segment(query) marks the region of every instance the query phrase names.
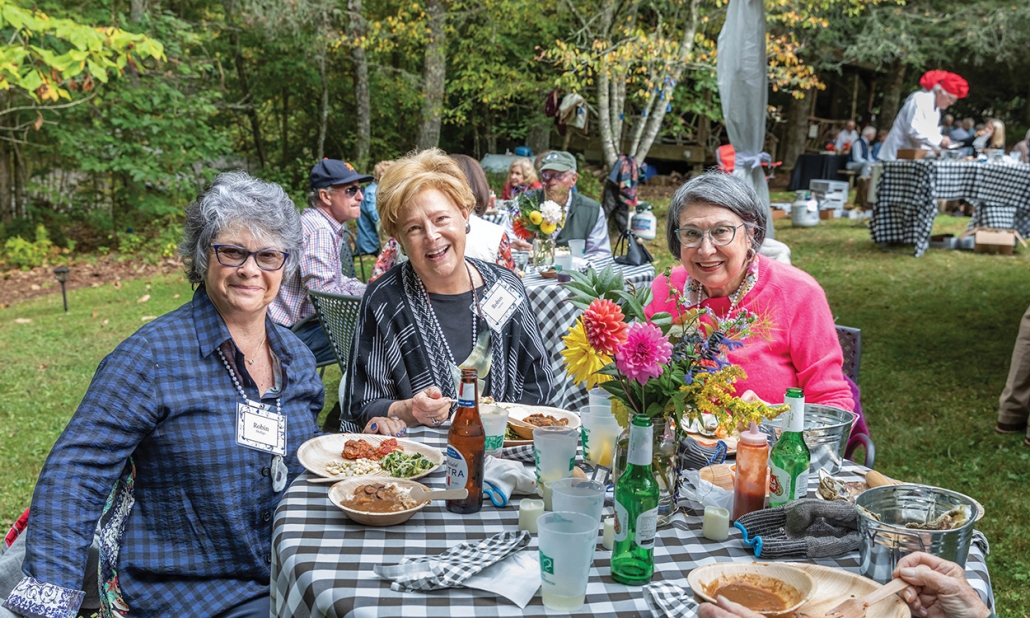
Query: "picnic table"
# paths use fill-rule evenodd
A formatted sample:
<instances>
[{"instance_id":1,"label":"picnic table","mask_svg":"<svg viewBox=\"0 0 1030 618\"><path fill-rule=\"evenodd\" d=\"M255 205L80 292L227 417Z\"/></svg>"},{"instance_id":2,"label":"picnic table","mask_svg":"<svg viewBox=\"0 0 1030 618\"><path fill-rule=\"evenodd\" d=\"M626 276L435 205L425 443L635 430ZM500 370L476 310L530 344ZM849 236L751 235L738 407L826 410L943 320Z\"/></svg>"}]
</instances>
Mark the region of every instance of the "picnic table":
<instances>
[{"instance_id":1,"label":"picnic table","mask_svg":"<svg viewBox=\"0 0 1030 618\"><path fill-rule=\"evenodd\" d=\"M451 616L543 616L556 614L543 606L538 593L523 610L507 600L478 590L459 588L426 593L396 592L372 571L373 564L395 565L404 557L435 556L464 541L477 542L503 531L518 530L518 496L505 508L494 508L487 500L481 512L469 515L450 514L441 502L430 503L404 524L383 529L352 523L328 498L328 486L309 483L310 472L297 478L287 490L274 516L271 576L271 605L274 616L304 618ZM655 581L667 581L690 590L685 577L696 567L726 561L751 562L756 560L737 529L731 529L729 539L720 543L701 537L702 512L691 510L674 516L672 524L659 530L655 545ZM600 533L583 607L571 615L607 617L650 616L643 587L618 584L610 577L610 553L600 545ZM976 543L972 544L965 568L969 582L989 607L994 607L992 590L983 552ZM858 573L860 562L857 550L837 557L815 560L792 558L788 561L810 562ZM445 447L448 426L437 428L421 427L409 429L409 438L437 447ZM443 488L446 478L442 468L420 481L431 488ZM839 477L846 481L859 481L861 467L847 462ZM808 494L813 497L819 480L811 474ZM537 550L535 537L524 551Z\"/></svg>"},{"instance_id":2,"label":"picnic table","mask_svg":"<svg viewBox=\"0 0 1030 618\"><path fill-rule=\"evenodd\" d=\"M870 225L872 240L880 244L915 244L915 257L922 256L928 248L934 220L938 212L936 200L953 200L964 199L974 204L976 211L969 225L970 230L976 226L1015 229L1025 235L1030 229L1030 165L922 159L917 161L900 160L884 162L876 191L876 200Z\"/></svg>"},{"instance_id":3,"label":"picnic table","mask_svg":"<svg viewBox=\"0 0 1030 618\"><path fill-rule=\"evenodd\" d=\"M536 313L545 349L549 351L552 371L555 379L556 393L551 405L570 410L577 410L586 404L588 397L584 387L567 380L561 351L565 349L563 338L582 312L568 301L571 295L556 279L547 279L534 272L526 275L523 280L531 305ZM629 266L615 264L610 256L589 260L591 267L599 271L612 264L628 282L638 289L650 285L656 276L653 265Z\"/></svg>"}]
</instances>

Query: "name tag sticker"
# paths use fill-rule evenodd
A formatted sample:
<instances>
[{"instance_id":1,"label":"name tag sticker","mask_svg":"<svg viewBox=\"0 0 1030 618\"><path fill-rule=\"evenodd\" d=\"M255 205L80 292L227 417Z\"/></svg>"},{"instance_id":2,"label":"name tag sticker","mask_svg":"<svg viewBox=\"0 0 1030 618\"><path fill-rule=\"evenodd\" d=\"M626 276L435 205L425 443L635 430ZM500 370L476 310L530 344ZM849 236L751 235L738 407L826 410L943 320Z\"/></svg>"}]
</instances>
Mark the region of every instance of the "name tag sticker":
<instances>
[{"instance_id":1,"label":"name tag sticker","mask_svg":"<svg viewBox=\"0 0 1030 618\"><path fill-rule=\"evenodd\" d=\"M485 295L480 304L481 310L489 328L498 334L511 317L523 299L523 295L504 282L499 279Z\"/></svg>"},{"instance_id":2,"label":"name tag sticker","mask_svg":"<svg viewBox=\"0 0 1030 618\"><path fill-rule=\"evenodd\" d=\"M282 456L286 454L286 417L276 412L275 409L265 404L248 400L237 404L237 443L246 447Z\"/></svg>"}]
</instances>

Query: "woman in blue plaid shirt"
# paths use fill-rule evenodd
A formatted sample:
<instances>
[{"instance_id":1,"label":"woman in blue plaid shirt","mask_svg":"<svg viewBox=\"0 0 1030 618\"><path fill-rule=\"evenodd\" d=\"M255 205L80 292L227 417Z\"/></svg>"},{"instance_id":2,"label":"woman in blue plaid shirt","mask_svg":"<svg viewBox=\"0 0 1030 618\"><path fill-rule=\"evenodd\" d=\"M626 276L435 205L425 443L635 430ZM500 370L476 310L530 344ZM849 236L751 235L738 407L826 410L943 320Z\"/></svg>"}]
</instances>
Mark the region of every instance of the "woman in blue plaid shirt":
<instances>
[{"instance_id":1,"label":"woman in blue plaid shirt","mask_svg":"<svg viewBox=\"0 0 1030 618\"><path fill-rule=\"evenodd\" d=\"M265 314L285 275L296 268L302 232L296 208L281 187L235 172L223 174L188 208L181 254L196 292L190 302L142 327L102 361L87 394L50 454L36 485L25 540L24 578L11 593L3 607L22 616L69 616L99 603L84 592L98 583L84 580L92 545L99 545L100 578L99 597L103 615L230 617L268 616L272 517L287 482L303 470L295 455L300 444L319 433L315 420L323 406L324 394L311 351L286 328L275 325Z\"/></svg>"}]
</instances>

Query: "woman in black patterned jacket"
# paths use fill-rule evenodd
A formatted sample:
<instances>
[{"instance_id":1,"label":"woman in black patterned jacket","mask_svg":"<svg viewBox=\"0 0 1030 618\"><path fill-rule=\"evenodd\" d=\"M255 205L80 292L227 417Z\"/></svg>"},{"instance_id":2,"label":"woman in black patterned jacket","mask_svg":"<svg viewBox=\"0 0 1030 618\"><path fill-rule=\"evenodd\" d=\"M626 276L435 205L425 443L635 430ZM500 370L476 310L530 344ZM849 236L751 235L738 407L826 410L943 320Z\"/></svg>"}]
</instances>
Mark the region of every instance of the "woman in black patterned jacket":
<instances>
[{"instance_id":1,"label":"woman in black patterned jacket","mask_svg":"<svg viewBox=\"0 0 1030 618\"><path fill-rule=\"evenodd\" d=\"M371 284L361 302L356 338L344 391L343 415L353 421L385 416L398 419L408 425L438 426L447 420L456 403L456 377L460 378L459 367L477 367L483 386L480 393L505 402L548 405L553 395L551 367L528 296L519 278L506 268L464 256L469 213L476 201L459 167L439 149L418 152L396 162L380 179L377 204L382 227L401 243L410 260L395 267Z\"/></svg>"}]
</instances>

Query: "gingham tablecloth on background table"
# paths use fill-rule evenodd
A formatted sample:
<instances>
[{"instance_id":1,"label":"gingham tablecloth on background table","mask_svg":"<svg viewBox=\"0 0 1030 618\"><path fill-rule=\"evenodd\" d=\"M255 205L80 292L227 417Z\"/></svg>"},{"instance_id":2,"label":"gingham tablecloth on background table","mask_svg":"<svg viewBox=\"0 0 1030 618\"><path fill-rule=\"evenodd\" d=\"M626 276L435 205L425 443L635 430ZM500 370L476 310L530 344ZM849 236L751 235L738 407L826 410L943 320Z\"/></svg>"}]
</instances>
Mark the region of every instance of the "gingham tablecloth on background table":
<instances>
[{"instance_id":1,"label":"gingham tablecloth on background table","mask_svg":"<svg viewBox=\"0 0 1030 618\"><path fill-rule=\"evenodd\" d=\"M915 256L921 256L928 247L937 207L936 200L968 200L977 207L969 228L977 226L1017 229L1022 233L1030 232L1030 164L1000 164L958 161L920 160L883 162L883 172L880 178L870 228L873 241L877 243L894 243L915 244Z\"/></svg>"},{"instance_id":2,"label":"gingham tablecloth on background table","mask_svg":"<svg viewBox=\"0 0 1030 618\"><path fill-rule=\"evenodd\" d=\"M546 279L532 272L523 279L532 306L535 310L545 348L550 353L552 371L555 379L556 393L552 403L556 407L574 411L586 405L588 397L584 388L573 384L567 379L561 352L566 345L561 341L582 311L569 303L570 293L554 279ZM627 282L638 289L650 286L655 277L653 265L629 266L614 264L611 257L590 260L591 266L599 271L611 264L622 273Z\"/></svg>"},{"instance_id":3,"label":"gingham tablecloth on background table","mask_svg":"<svg viewBox=\"0 0 1030 618\"><path fill-rule=\"evenodd\" d=\"M447 512L442 502L430 503L405 524L385 528L369 527L351 522L328 499L328 486L308 483L309 472L295 480L282 499L274 518L271 596L272 614L283 618L448 617L538 616L557 615L543 606L538 593L524 610L502 598L472 589L451 589L425 593L408 593L391 590L391 582L373 574L373 564L395 565L405 556L416 557L439 554L464 541L477 542L500 532L518 530L518 499L513 499L509 508L496 509L487 502L480 513L462 516ZM671 525L660 530L655 545L656 572L653 581L668 581L689 590L686 575L695 567L725 561L750 562L756 560L734 527L725 542L712 542L700 536L701 512L677 515ZM606 617L650 616L643 586L620 585L610 578L610 553L600 545L600 533L584 606L572 615ZM982 551L973 544L966 565L966 577L989 606L994 607L989 577ZM439 428L412 428L408 437L439 448L446 444L447 426ZM811 561L820 564L858 572L859 556L857 551L842 556ZM446 479L442 468L420 481L432 488L443 488ZM859 467L848 463L840 476L845 481L860 481ZM810 476L810 496L816 490L818 478ZM537 551L535 535L526 551Z\"/></svg>"}]
</instances>

